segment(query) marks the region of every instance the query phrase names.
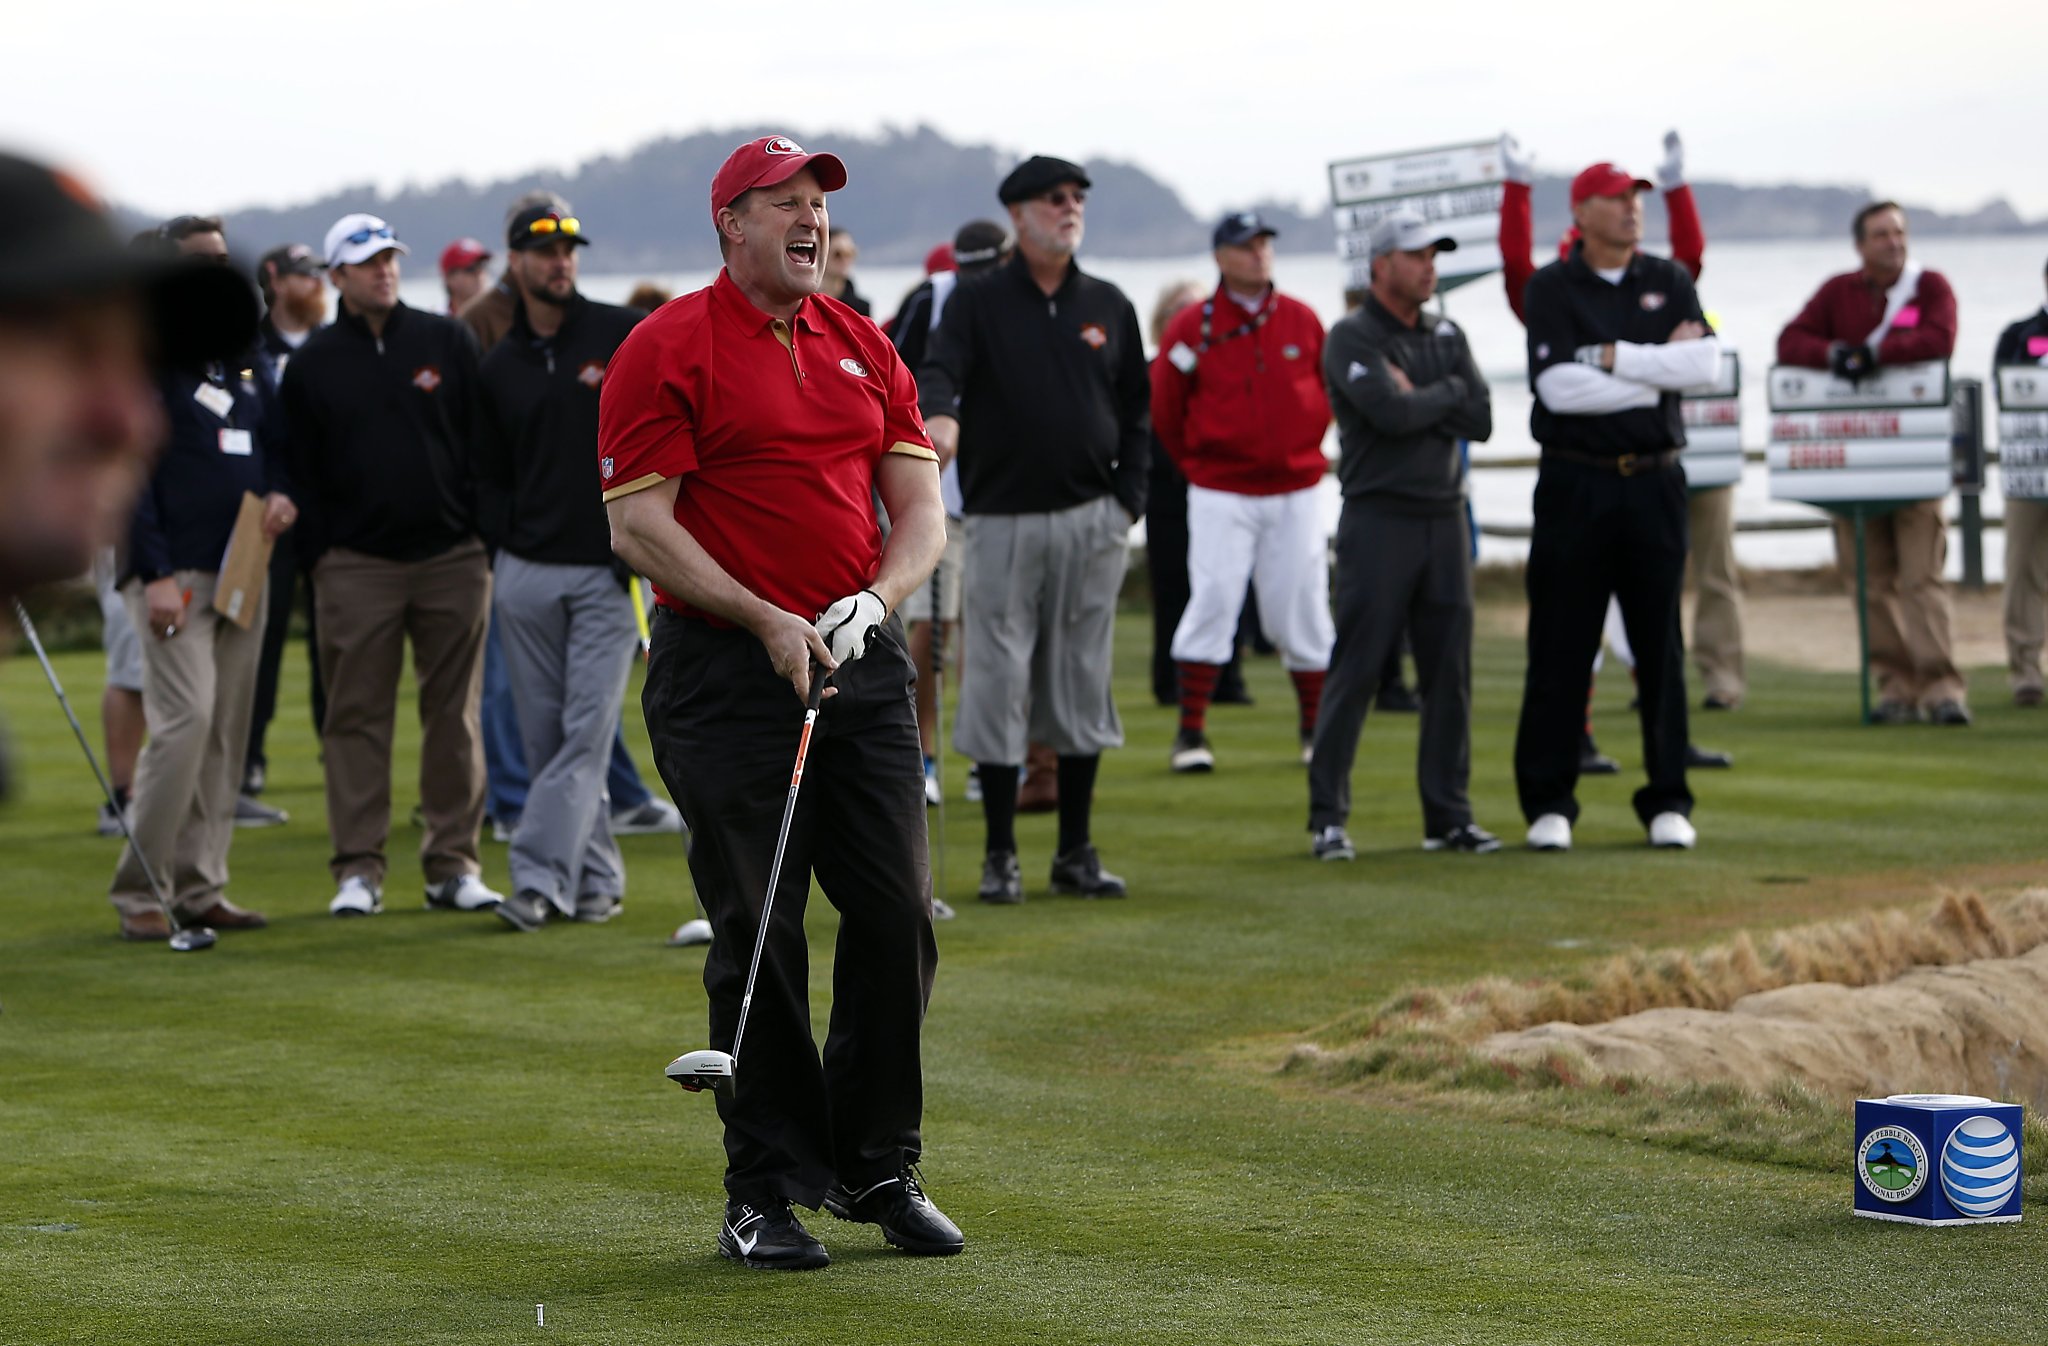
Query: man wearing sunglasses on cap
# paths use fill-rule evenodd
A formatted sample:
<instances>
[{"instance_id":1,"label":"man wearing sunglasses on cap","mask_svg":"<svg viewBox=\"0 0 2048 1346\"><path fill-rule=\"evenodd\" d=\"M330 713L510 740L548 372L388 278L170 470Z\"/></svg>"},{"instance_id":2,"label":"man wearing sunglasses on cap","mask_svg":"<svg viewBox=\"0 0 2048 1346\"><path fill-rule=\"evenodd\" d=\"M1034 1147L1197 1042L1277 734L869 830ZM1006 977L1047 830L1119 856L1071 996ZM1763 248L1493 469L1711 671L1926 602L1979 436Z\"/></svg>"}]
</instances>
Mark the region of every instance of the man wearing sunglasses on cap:
<instances>
[{"instance_id":1,"label":"man wearing sunglasses on cap","mask_svg":"<svg viewBox=\"0 0 2048 1346\"><path fill-rule=\"evenodd\" d=\"M510 328L518 294L517 282L509 266L494 283L461 306L457 315L475 336L481 353L488 354ZM573 216L575 212L564 197L548 189L534 189L519 196L505 209L504 222L508 233L516 219L535 209L550 211L561 217Z\"/></svg>"},{"instance_id":2,"label":"man wearing sunglasses on cap","mask_svg":"<svg viewBox=\"0 0 2048 1346\"><path fill-rule=\"evenodd\" d=\"M1123 898L1125 881L1103 868L1090 836L1092 796L1102 750L1123 743L1110 683L1115 601L1126 569L1128 532L1144 511L1148 472L1150 382L1138 316L1121 290L1077 267L1089 180L1078 164L1034 155L1004 178L997 195L1009 210L1017 242L1013 259L950 299L917 377L921 402L942 459L958 453L966 519L967 574L965 650L955 747L978 763L987 831L980 898L998 904L1025 899L1014 827L1018 771L1031 741L1048 743L1058 755L1059 839L1050 874L1051 891L1091 898Z\"/></svg>"},{"instance_id":3,"label":"man wearing sunglasses on cap","mask_svg":"<svg viewBox=\"0 0 2048 1346\"><path fill-rule=\"evenodd\" d=\"M477 847L485 790L478 707L491 572L476 530L473 456L477 424L477 348L468 330L452 319L411 309L399 299L399 258L409 250L382 219L361 213L344 216L328 232L323 253L340 300L337 322L311 336L287 367L283 386L293 479L303 502L302 547L314 574L321 671L329 695L322 735L336 893L328 908L336 916L369 916L381 911L390 818L392 736L404 645L412 644L422 732L419 790L426 826L420 849L429 906L470 911L494 908L501 898L481 882Z\"/></svg>"},{"instance_id":4,"label":"man wearing sunglasses on cap","mask_svg":"<svg viewBox=\"0 0 2048 1346\"><path fill-rule=\"evenodd\" d=\"M522 810L509 840L513 891L497 913L517 930L538 930L550 917L600 923L619 911L624 892L624 866L610 826L606 775L636 642L636 618L613 553L606 511L588 470L596 450L601 387L616 349L643 315L634 310L589 301L576 290L579 251L589 243L579 219L538 205L517 215L507 230L508 268L520 294L509 335L486 355L481 368L484 431L479 440L480 518L497 558L493 570L493 619L520 730L530 795L549 802Z\"/></svg>"}]
</instances>

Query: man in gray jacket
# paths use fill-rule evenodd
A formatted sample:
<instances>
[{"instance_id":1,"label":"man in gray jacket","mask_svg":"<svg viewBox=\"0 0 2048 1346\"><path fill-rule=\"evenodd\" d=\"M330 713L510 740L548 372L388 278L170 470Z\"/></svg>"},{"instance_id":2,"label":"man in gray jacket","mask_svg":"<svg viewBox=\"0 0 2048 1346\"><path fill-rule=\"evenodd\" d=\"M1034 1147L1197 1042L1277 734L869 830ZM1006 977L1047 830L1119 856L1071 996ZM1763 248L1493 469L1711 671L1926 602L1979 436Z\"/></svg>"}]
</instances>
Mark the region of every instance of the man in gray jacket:
<instances>
[{"instance_id":1,"label":"man in gray jacket","mask_svg":"<svg viewBox=\"0 0 2048 1346\"><path fill-rule=\"evenodd\" d=\"M1339 480L1344 501L1338 532L1334 600L1337 638L1323 695L1309 773L1312 850L1319 860L1351 860L1356 853L1344 827L1351 807L1350 774L1361 730L1385 664L1406 630L1411 634L1423 705L1418 767L1426 849L1483 852L1499 849L1498 839L1474 824L1468 798L1471 642L1473 626L1471 546L1459 439L1487 440L1492 428L1489 392L1461 331L1447 319L1427 320L1420 310L1436 289L1435 256L1457 246L1414 212L1401 209L1381 221L1371 236L1372 288L1361 307L1331 328L1324 350L1324 376L1340 436Z\"/></svg>"}]
</instances>

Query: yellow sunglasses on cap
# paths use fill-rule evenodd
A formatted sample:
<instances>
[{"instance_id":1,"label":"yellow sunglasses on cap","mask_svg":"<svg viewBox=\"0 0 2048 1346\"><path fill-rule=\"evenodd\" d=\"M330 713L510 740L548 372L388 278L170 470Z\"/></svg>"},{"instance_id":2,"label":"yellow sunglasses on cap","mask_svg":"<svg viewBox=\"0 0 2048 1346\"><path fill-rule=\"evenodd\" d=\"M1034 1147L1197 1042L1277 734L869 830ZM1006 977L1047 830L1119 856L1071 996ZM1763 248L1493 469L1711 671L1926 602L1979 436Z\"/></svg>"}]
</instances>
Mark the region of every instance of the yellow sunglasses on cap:
<instances>
[{"instance_id":1,"label":"yellow sunglasses on cap","mask_svg":"<svg viewBox=\"0 0 2048 1346\"><path fill-rule=\"evenodd\" d=\"M558 233L572 236L580 234L580 220L574 217L564 218L548 215L532 221L527 227L529 234L545 236Z\"/></svg>"}]
</instances>

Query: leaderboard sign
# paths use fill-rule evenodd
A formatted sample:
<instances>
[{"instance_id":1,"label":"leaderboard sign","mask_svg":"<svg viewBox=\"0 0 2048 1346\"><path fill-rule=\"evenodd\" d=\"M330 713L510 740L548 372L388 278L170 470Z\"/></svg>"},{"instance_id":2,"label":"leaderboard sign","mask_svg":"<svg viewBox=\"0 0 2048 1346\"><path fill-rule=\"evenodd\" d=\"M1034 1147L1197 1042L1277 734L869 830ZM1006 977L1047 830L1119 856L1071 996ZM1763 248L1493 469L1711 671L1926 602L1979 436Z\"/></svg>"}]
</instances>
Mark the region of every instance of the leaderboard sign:
<instances>
[{"instance_id":1,"label":"leaderboard sign","mask_svg":"<svg viewBox=\"0 0 2048 1346\"><path fill-rule=\"evenodd\" d=\"M2030 365L2026 366L2003 366L1997 369L2001 478L2006 498L2048 500L2048 366Z\"/></svg>"},{"instance_id":2,"label":"leaderboard sign","mask_svg":"<svg viewBox=\"0 0 2048 1346\"><path fill-rule=\"evenodd\" d=\"M1680 406L1687 443L1680 457L1689 490L1702 490L1739 483L1744 464L1740 422L1740 359L1736 351L1724 350L1717 383L1684 391Z\"/></svg>"},{"instance_id":3,"label":"leaderboard sign","mask_svg":"<svg viewBox=\"0 0 2048 1346\"><path fill-rule=\"evenodd\" d=\"M1823 505L1939 499L1947 495L1953 482L1953 420L1948 369L1942 361L1882 368L1856 383L1819 370L1780 366L1770 371L1769 402L1771 411L1768 457L1771 498Z\"/></svg>"},{"instance_id":4,"label":"leaderboard sign","mask_svg":"<svg viewBox=\"0 0 2048 1346\"><path fill-rule=\"evenodd\" d=\"M1440 291L1500 270L1498 223L1503 178L1496 141L1490 140L1417 151L1337 161L1329 166L1338 258L1345 263L1347 289L1370 288L1370 232L1378 221L1399 208L1415 211L1458 243L1458 249L1437 259Z\"/></svg>"}]
</instances>

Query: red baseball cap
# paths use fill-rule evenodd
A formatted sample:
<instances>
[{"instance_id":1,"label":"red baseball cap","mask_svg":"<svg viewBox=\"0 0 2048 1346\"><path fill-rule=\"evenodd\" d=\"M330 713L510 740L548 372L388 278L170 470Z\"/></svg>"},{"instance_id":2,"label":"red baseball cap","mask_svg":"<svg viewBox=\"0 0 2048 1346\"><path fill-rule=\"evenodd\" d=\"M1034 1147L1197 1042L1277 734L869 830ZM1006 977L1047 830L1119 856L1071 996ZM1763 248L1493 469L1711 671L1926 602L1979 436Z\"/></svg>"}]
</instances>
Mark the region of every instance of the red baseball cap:
<instances>
[{"instance_id":1,"label":"red baseball cap","mask_svg":"<svg viewBox=\"0 0 2048 1346\"><path fill-rule=\"evenodd\" d=\"M954 245L950 242L941 242L929 250L924 260L924 270L927 276L942 272L957 270L957 265Z\"/></svg>"},{"instance_id":2,"label":"red baseball cap","mask_svg":"<svg viewBox=\"0 0 2048 1346\"><path fill-rule=\"evenodd\" d=\"M475 238L463 237L449 244L440 255L439 268L444 276L453 271L467 269L493 256L492 252L481 242Z\"/></svg>"},{"instance_id":3,"label":"red baseball cap","mask_svg":"<svg viewBox=\"0 0 2048 1346\"><path fill-rule=\"evenodd\" d=\"M781 183L807 167L812 168L822 188L829 193L845 187L848 174L842 161L831 153L809 153L788 136L775 135L760 138L737 147L714 176L710 197L711 214L716 227L718 212L752 189Z\"/></svg>"},{"instance_id":4,"label":"red baseball cap","mask_svg":"<svg viewBox=\"0 0 2048 1346\"><path fill-rule=\"evenodd\" d=\"M1574 207L1590 198L1627 195L1632 193L1653 190L1653 184L1645 179L1633 177L1612 163L1600 161L1585 169L1573 179L1569 200Z\"/></svg>"}]
</instances>

